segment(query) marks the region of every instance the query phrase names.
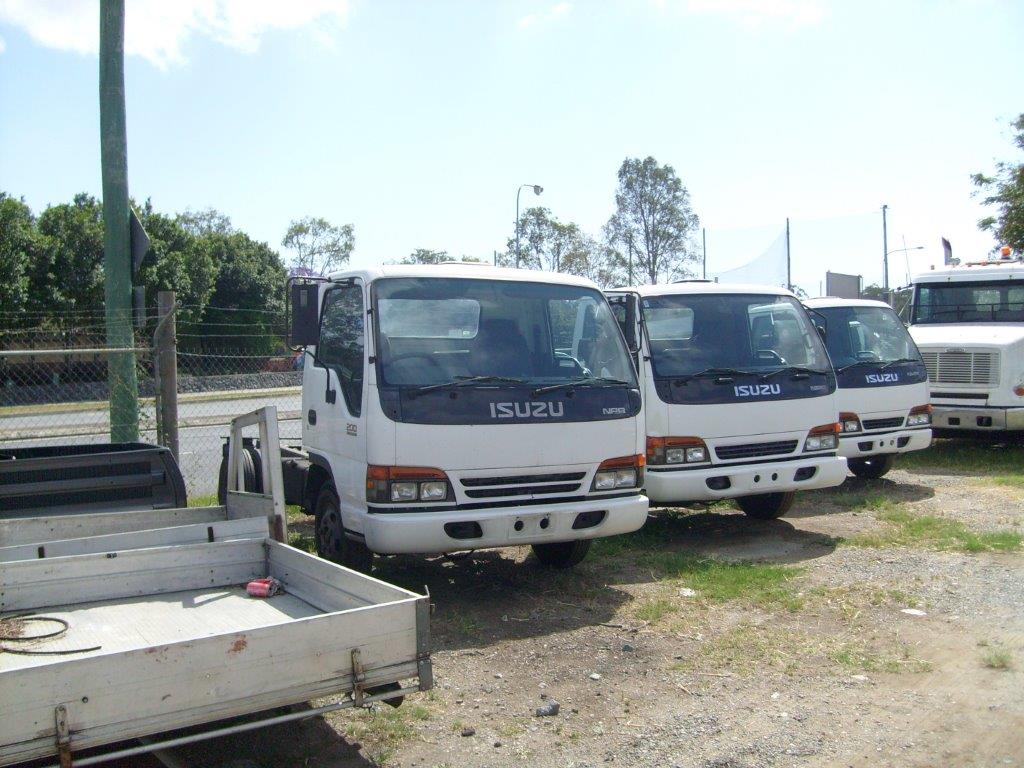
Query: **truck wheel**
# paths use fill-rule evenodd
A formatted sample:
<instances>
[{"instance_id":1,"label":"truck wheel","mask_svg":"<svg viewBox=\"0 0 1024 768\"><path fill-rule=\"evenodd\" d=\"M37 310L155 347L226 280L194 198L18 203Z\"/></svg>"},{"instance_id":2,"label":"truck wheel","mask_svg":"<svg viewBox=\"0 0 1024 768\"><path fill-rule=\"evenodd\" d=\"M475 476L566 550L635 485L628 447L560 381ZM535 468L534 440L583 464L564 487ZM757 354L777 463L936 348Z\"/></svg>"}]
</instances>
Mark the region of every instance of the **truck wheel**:
<instances>
[{"instance_id":1,"label":"truck wheel","mask_svg":"<svg viewBox=\"0 0 1024 768\"><path fill-rule=\"evenodd\" d=\"M852 458L848 459L848 465L851 472L856 476L863 479L878 479L884 476L893 467L895 456L891 454L886 454L869 457L857 458Z\"/></svg>"},{"instance_id":2,"label":"truck wheel","mask_svg":"<svg viewBox=\"0 0 1024 768\"><path fill-rule=\"evenodd\" d=\"M245 491L262 493L262 462L258 451L254 448L248 446L243 449L243 487ZM228 459L226 455L222 458L219 471L217 497L219 505L224 505L226 501L228 466Z\"/></svg>"},{"instance_id":3,"label":"truck wheel","mask_svg":"<svg viewBox=\"0 0 1024 768\"><path fill-rule=\"evenodd\" d=\"M542 564L549 567L563 569L573 567L582 561L590 549L591 539L582 539L574 541L545 544L532 544L533 553Z\"/></svg>"},{"instance_id":4,"label":"truck wheel","mask_svg":"<svg viewBox=\"0 0 1024 768\"><path fill-rule=\"evenodd\" d=\"M315 506L315 540L317 552L320 557L364 573L371 573L373 562L373 554L364 544L349 539L344 532L338 496L332 483L328 482L321 487Z\"/></svg>"},{"instance_id":5,"label":"truck wheel","mask_svg":"<svg viewBox=\"0 0 1024 768\"><path fill-rule=\"evenodd\" d=\"M736 500L741 509L748 517L759 520L771 520L780 518L789 511L793 504L795 497L795 491L760 494L740 497Z\"/></svg>"}]
</instances>

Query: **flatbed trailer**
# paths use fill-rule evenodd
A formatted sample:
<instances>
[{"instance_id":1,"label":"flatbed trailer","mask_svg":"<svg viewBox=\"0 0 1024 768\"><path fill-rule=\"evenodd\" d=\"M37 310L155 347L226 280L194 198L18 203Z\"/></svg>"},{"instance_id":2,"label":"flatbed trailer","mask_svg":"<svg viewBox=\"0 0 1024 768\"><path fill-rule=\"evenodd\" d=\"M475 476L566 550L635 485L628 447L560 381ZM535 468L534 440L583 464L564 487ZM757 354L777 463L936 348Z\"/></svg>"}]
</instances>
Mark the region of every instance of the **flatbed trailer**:
<instances>
[{"instance_id":1,"label":"flatbed trailer","mask_svg":"<svg viewBox=\"0 0 1024 768\"><path fill-rule=\"evenodd\" d=\"M268 494L229 491L225 506L197 510L134 511L18 519L0 530L0 534L26 532L0 549L0 615L6 628L20 627L21 640L0 642L0 766L57 755L61 766L86 765L381 700L399 701L404 695L433 685L429 652L429 599L308 554L278 541L285 529L280 475L271 470ZM242 425L259 424L264 445L277 443L273 408L236 420L232 433L240 435ZM245 583L268 575L282 582L283 593L264 599L248 596ZM343 698L321 707L267 716L267 710L337 695ZM139 739L146 743L79 758L78 751ZM198 726L186 735L161 740L156 734ZM264 713L244 723L223 724L224 719ZM52 632L56 636L30 641L26 638Z\"/></svg>"}]
</instances>

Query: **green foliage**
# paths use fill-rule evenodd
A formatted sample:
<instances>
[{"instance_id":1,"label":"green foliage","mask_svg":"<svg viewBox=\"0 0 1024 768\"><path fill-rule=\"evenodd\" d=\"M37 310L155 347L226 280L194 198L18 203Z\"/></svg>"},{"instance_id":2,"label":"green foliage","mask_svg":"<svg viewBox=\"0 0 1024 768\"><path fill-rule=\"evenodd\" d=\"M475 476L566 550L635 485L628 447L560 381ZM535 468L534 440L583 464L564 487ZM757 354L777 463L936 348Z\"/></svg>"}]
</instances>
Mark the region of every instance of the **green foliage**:
<instances>
[{"instance_id":1,"label":"green foliage","mask_svg":"<svg viewBox=\"0 0 1024 768\"><path fill-rule=\"evenodd\" d=\"M309 271L316 275L325 275L348 262L354 246L354 230L350 223L337 228L325 219L318 217L306 217L301 219L292 221L282 241L282 246L295 252L294 267Z\"/></svg>"},{"instance_id":2,"label":"green foliage","mask_svg":"<svg viewBox=\"0 0 1024 768\"><path fill-rule=\"evenodd\" d=\"M400 262L403 264L415 264L434 265L454 261L460 261L466 263L486 263L481 259L466 255L464 255L457 259L450 256L447 251L417 248L407 257Z\"/></svg>"},{"instance_id":3,"label":"green foliage","mask_svg":"<svg viewBox=\"0 0 1024 768\"><path fill-rule=\"evenodd\" d=\"M851 538L847 541L855 546L876 547L903 546L921 546L936 550L972 553L990 551L1013 552L1020 551L1022 544L1022 535L1012 531L979 532L970 530L961 522L953 519L929 515L916 515L899 505L892 504L882 508L874 514L877 520L889 524L883 532L875 534L862 534Z\"/></svg>"},{"instance_id":4,"label":"green foliage","mask_svg":"<svg viewBox=\"0 0 1024 768\"><path fill-rule=\"evenodd\" d=\"M978 173L972 175L972 181L982 196L983 204L996 207L996 213L980 220L978 224L980 229L992 232L998 245L1008 245L1018 254L1024 252L1024 163L998 162L994 176ZM1015 133L1013 142L1018 149L1024 150L1024 114L1020 114L1011 125Z\"/></svg>"},{"instance_id":5,"label":"green foliage","mask_svg":"<svg viewBox=\"0 0 1024 768\"><path fill-rule=\"evenodd\" d=\"M642 158L626 158L618 171L618 185L615 197L617 209L606 225L605 234L613 255L612 268L622 274L626 273L632 260L633 280L650 283L667 282L694 275L688 266L699 258L692 237L699 226L699 218L692 212L689 194L671 166L661 165L652 157Z\"/></svg>"},{"instance_id":6,"label":"green foliage","mask_svg":"<svg viewBox=\"0 0 1024 768\"><path fill-rule=\"evenodd\" d=\"M104 302L102 205L90 195L80 193L74 197L73 203L48 207L37 219L37 230L46 242L29 271L29 308L35 312L51 312L60 324L67 321L59 315L75 311L101 309Z\"/></svg>"},{"instance_id":7,"label":"green foliage","mask_svg":"<svg viewBox=\"0 0 1024 768\"><path fill-rule=\"evenodd\" d=\"M600 284L611 283L605 264L605 252L594 239L585 233L574 222L562 223L545 207L533 207L527 209L521 214L519 222L519 257L517 261L515 232L508 240L506 253L499 255L499 264L503 266L517 266L524 268L566 273L586 277Z\"/></svg>"},{"instance_id":8,"label":"green foliage","mask_svg":"<svg viewBox=\"0 0 1024 768\"><path fill-rule=\"evenodd\" d=\"M28 302L29 292L29 280L28 273L30 266L40 258L43 242L35 227L35 222L29 207L23 202L0 191L0 306L8 319L13 319L14 313L24 310Z\"/></svg>"}]
</instances>

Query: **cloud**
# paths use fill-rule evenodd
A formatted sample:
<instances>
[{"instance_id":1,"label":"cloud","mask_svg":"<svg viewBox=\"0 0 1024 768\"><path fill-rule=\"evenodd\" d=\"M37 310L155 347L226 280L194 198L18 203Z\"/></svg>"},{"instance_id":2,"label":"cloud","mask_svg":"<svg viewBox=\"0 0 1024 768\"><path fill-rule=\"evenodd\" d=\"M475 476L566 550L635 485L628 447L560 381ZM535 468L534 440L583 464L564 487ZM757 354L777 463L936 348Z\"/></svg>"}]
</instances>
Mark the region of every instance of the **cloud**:
<instances>
[{"instance_id":1,"label":"cloud","mask_svg":"<svg viewBox=\"0 0 1024 768\"><path fill-rule=\"evenodd\" d=\"M795 26L812 26L818 24L825 15L821 0L686 0L685 7L687 13L701 15L716 15L731 18L745 25L756 26L768 21L778 21L787 22ZM665 0L655 0L659 5L663 5Z\"/></svg>"},{"instance_id":2,"label":"cloud","mask_svg":"<svg viewBox=\"0 0 1024 768\"><path fill-rule=\"evenodd\" d=\"M6 47L6 43L4 39L0 36L0 54L1 54L5 51Z\"/></svg>"},{"instance_id":3,"label":"cloud","mask_svg":"<svg viewBox=\"0 0 1024 768\"><path fill-rule=\"evenodd\" d=\"M572 4L568 2L559 2L545 10L522 17L517 23L517 29L524 30L543 24L555 21L568 15L572 9Z\"/></svg>"},{"instance_id":4,"label":"cloud","mask_svg":"<svg viewBox=\"0 0 1024 768\"><path fill-rule=\"evenodd\" d=\"M184 50L186 44L193 36L204 36L226 46L249 53L256 51L264 34L274 30L296 30L317 23L312 33L321 41L330 41L347 22L348 0L199 0L126 0L125 54L142 57L160 69L182 64L187 60ZM46 47L83 54L97 54L98 48L99 0L0 0L0 22L24 29L34 41Z\"/></svg>"}]
</instances>

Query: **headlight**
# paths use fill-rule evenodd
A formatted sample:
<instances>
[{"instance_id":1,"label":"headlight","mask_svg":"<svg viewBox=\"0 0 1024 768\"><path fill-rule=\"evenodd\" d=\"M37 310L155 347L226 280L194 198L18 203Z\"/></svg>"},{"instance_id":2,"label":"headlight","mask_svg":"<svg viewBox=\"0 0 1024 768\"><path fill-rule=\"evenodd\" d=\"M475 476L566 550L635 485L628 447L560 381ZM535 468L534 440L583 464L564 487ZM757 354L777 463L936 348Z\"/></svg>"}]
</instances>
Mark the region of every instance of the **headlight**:
<instances>
[{"instance_id":1,"label":"headlight","mask_svg":"<svg viewBox=\"0 0 1024 768\"><path fill-rule=\"evenodd\" d=\"M447 494L447 483L438 481L424 482L419 484L420 499L423 501L440 501L445 499Z\"/></svg>"},{"instance_id":2,"label":"headlight","mask_svg":"<svg viewBox=\"0 0 1024 768\"><path fill-rule=\"evenodd\" d=\"M915 426L925 426L931 424L931 417L932 407L930 404L912 408L906 420L906 426L910 427Z\"/></svg>"},{"instance_id":3,"label":"headlight","mask_svg":"<svg viewBox=\"0 0 1024 768\"><path fill-rule=\"evenodd\" d=\"M699 437L659 437L647 436L646 449L647 464L656 465L670 465L708 462L709 458L707 447Z\"/></svg>"},{"instance_id":4,"label":"headlight","mask_svg":"<svg viewBox=\"0 0 1024 768\"><path fill-rule=\"evenodd\" d=\"M837 433L840 428L839 423L833 423L816 427L810 430L809 434L805 441L804 451L809 452L829 450L833 450L837 448L838 444L838 437Z\"/></svg>"},{"instance_id":5,"label":"headlight","mask_svg":"<svg viewBox=\"0 0 1024 768\"><path fill-rule=\"evenodd\" d=\"M595 474L592 486L592 491L606 491L624 488L636 488L642 484L642 468L645 462L643 455L637 455L605 460L599 467Z\"/></svg>"},{"instance_id":6,"label":"headlight","mask_svg":"<svg viewBox=\"0 0 1024 768\"><path fill-rule=\"evenodd\" d=\"M840 413L839 417L839 421L843 433L850 433L862 431L862 427L858 416L854 413Z\"/></svg>"},{"instance_id":7,"label":"headlight","mask_svg":"<svg viewBox=\"0 0 1024 768\"><path fill-rule=\"evenodd\" d=\"M417 499L417 484L413 482L399 482L391 484L391 501L412 501Z\"/></svg>"}]
</instances>

